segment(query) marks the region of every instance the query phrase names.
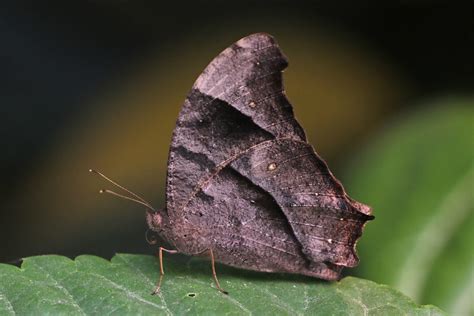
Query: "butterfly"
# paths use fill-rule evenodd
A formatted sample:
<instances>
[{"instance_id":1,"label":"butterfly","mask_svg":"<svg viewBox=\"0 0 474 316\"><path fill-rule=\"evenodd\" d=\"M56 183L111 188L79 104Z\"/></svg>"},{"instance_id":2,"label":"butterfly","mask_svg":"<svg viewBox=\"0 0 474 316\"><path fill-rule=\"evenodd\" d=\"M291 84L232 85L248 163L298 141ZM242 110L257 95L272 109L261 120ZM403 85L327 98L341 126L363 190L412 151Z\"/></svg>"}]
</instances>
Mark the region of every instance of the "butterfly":
<instances>
[{"instance_id":1,"label":"butterfly","mask_svg":"<svg viewBox=\"0 0 474 316\"><path fill-rule=\"evenodd\" d=\"M300 274L327 280L338 280L343 268L356 266L358 262L355 246L367 221L373 219L371 208L350 198L340 183L307 141L304 131L295 118L292 107L285 94L281 74L289 63L272 36L258 32L241 39L220 53L205 69L195 82L184 103L177 120L170 146L166 185L166 207L160 210L155 209L145 200L96 171L92 170L128 192L132 196L126 197L109 190L103 191L133 200L147 207L147 221L149 228L168 242L171 249L159 247L160 277L154 293L158 293L164 275L163 252L210 256L213 275L217 288L225 293L218 281L215 269L215 261L234 267L256 271Z\"/></svg>"}]
</instances>

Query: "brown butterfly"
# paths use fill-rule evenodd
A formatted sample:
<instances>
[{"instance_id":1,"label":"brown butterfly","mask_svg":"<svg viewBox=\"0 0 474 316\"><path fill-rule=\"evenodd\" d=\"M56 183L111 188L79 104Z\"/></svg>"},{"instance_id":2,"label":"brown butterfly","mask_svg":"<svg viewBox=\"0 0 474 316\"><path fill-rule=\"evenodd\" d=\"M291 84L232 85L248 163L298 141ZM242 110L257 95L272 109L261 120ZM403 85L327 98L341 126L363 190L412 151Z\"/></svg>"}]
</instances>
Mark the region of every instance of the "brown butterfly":
<instances>
[{"instance_id":1,"label":"brown butterfly","mask_svg":"<svg viewBox=\"0 0 474 316\"><path fill-rule=\"evenodd\" d=\"M100 173L92 170L131 194L130 198L108 190L103 191L130 199L148 207L147 219L148 227L167 241L174 249L159 248L160 279L154 293L159 291L164 272L162 259L163 251L191 255L210 254L213 276L218 289L223 292L216 276L214 261L240 268L268 272L296 273L328 280L338 280L343 267L355 267L359 262L355 249L356 242L361 235L365 222L372 219L371 208L350 198L322 160L307 141L303 130L296 120L282 84L282 72L287 66L287 60L274 39L269 34L257 33L243 38L226 49L212 61L198 78L183 105L176 124L169 152L166 197L166 209L156 210L142 198L120 186Z\"/></svg>"}]
</instances>

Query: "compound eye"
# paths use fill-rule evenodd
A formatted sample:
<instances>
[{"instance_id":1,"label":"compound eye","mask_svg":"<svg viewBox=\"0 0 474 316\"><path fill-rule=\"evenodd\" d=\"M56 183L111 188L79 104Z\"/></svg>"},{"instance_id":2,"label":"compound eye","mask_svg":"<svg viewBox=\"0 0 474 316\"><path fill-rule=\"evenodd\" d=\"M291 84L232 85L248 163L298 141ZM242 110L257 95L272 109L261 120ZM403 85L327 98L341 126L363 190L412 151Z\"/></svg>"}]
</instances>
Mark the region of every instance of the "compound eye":
<instances>
[{"instance_id":1,"label":"compound eye","mask_svg":"<svg viewBox=\"0 0 474 316\"><path fill-rule=\"evenodd\" d=\"M161 227L162 221L162 216L157 212L147 212L147 223L150 229L155 230Z\"/></svg>"}]
</instances>

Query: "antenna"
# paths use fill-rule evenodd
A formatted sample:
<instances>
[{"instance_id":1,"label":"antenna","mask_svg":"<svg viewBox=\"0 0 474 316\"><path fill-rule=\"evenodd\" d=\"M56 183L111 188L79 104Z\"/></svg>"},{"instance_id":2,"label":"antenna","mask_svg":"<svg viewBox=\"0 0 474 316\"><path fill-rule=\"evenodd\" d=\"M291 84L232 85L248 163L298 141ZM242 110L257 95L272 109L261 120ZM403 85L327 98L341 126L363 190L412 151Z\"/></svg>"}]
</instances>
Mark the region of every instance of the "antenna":
<instances>
[{"instance_id":1,"label":"antenna","mask_svg":"<svg viewBox=\"0 0 474 316\"><path fill-rule=\"evenodd\" d=\"M99 190L99 193L106 193L128 200L135 202L144 206L151 210L151 211L156 212L156 211L151 205L151 204L141 197L128 189L119 184L102 173L98 171L93 169L89 169L89 172L97 175L104 179L110 183L126 192L132 196L132 197L127 196L107 189L103 189Z\"/></svg>"}]
</instances>

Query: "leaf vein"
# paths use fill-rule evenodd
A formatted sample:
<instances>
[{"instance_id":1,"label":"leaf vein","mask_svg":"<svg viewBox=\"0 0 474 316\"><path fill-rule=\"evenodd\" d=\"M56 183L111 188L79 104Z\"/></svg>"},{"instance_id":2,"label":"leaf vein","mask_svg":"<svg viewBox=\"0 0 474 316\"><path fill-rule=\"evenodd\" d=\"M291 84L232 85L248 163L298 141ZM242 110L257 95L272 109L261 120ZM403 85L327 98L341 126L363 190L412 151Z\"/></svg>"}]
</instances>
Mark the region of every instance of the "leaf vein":
<instances>
[{"instance_id":1,"label":"leaf vein","mask_svg":"<svg viewBox=\"0 0 474 316\"><path fill-rule=\"evenodd\" d=\"M223 294L223 297L228 300L235 305L241 309L249 315L252 315L252 312L247 308L239 301L233 298L228 295ZM194 279L188 276L185 277L185 278L191 281L195 281L195 282L206 286L206 287L210 285L203 281L198 279ZM189 260L186 265L187 268L190 269L191 260Z\"/></svg>"},{"instance_id":2,"label":"leaf vein","mask_svg":"<svg viewBox=\"0 0 474 316\"><path fill-rule=\"evenodd\" d=\"M12 303L10 301L6 296L6 295L0 293L0 301L4 301L6 304L7 310L13 313L14 316L16 314Z\"/></svg>"},{"instance_id":3,"label":"leaf vein","mask_svg":"<svg viewBox=\"0 0 474 316\"><path fill-rule=\"evenodd\" d=\"M85 311L80 307L79 303L69 291L62 285L60 283L55 277L40 265L36 262L32 261L31 264L35 265L38 269L42 271L47 277L48 278L54 282L54 286L62 291L66 296L66 297L70 299L71 305L75 307L82 315L86 315Z\"/></svg>"},{"instance_id":4,"label":"leaf vein","mask_svg":"<svg viewBox=\"0 0 474 316\"><path fill-rule=\"evenodd\" d=\"M144 274L142 270L137 267L133 265L127 260L121 256L116 256L116 258L122 261L128 266L132 268L136 271L149 283L153 286L155 286L154 282L145 274ZM168 307L163 295L162 295L161 291L156 294L160 297L164 308L168 315L172 315L172 313L170 309Z\"/></svg>"},{"instance_id":5,"label":"leaf vein","mask_svg":"<svg viewBox=\"0 0 474 316\"><path fill-rule=\"evenodd\" d=\"M116 289L123 291L126 295L128 297L134 299L138 301L152 306L162 310L166 308L165 307L161 305L159 305L155 303L145 299L142 297L130 291L126 288L106 277L102 275L95 273L89 272L87 273L91 275L106 281Z\"/></svg>"},{"instance_id":6,"label":"leaf vein","mask_svg":"<svg viewBox=\"0 0 474 316\"><path fill-rule=\"evenodd\" d=\"M343 298L357 304L358 305L362 308L364 315L365 316L367 316L369 312L369 308L359 300L355 299L355 298L348 295L339 289L335 287L335 291L340 294Z\"/></svg>"}]
</instances>

